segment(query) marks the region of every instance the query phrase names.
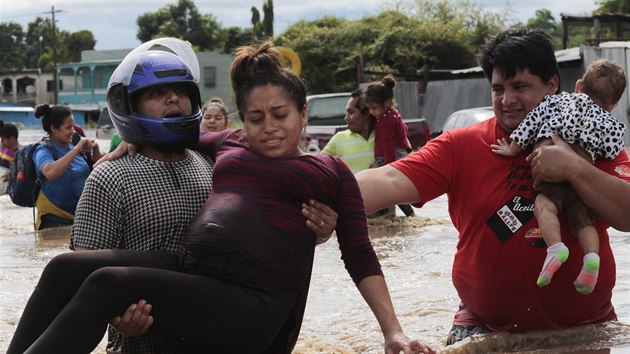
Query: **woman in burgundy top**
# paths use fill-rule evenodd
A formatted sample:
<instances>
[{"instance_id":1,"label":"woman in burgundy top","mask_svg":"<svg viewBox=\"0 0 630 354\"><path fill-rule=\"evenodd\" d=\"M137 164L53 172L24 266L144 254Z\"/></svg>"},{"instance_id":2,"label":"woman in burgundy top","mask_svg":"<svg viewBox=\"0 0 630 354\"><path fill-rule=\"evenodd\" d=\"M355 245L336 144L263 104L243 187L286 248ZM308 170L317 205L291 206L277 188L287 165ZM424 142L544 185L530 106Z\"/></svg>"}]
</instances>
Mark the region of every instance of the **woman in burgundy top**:
<instances>
[{"instance_id":1,"label":"woman in burgundy top","mask_svg":"<svg viewBox=\"0 0 630 354\"><path fill-rule=\"evenodd\" d=\"M28 304L13 340L22 343L20 348L12 343L8 353L19 353L27 347L26 353L88 353L99 343L109 319L123 312L128 304L144 298L153 305L154 322L149 333L182 353L214 352L225 353L291 353L297 339L304 311L313 260L315 237L302 214L302 204L314 199L325 203L338 211L337 236L346 268L378 320L385 338L385 350L395 352L435 352L418 340L412 340L405 336L395 314L380 265L369 239L363 201L354 175L340 159L329 155L309 155L299 149L300 138L306 125L306 88L303 80L281 66L278 51L268 42L259 47L240 47L232 66L231 77L243 129L208 133L202 136L197 148L215 159L213 190L207 201L192 223L182 242L182 249L179 253L111 250L61 254L50 262Z\"/></svg>"}]
</instances>

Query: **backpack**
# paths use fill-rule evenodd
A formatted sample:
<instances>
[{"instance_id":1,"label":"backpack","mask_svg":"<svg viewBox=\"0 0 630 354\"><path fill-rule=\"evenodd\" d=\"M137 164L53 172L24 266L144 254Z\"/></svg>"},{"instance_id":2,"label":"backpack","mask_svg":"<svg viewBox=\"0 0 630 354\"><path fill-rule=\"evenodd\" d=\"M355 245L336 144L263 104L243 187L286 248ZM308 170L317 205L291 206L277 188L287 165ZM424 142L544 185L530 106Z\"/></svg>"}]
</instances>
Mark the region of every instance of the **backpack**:
<instances>
[{"instance_id":1,"label":"backpack","mask_svg":"<svg viewBox=\"0 0 630 354\"><path fill-rule=\"evenodd\" d=\"M41 141L19 147L10 166L7 191L13 203L19 206L26 207L34 207L42 184L46 181L46 177L40 173L38 176L33 158L34 153L38 146L42 144L48 148L51 152L55 161L58 157L56 151L47 138L41 139Z\"/></svg>"}]
</instances>

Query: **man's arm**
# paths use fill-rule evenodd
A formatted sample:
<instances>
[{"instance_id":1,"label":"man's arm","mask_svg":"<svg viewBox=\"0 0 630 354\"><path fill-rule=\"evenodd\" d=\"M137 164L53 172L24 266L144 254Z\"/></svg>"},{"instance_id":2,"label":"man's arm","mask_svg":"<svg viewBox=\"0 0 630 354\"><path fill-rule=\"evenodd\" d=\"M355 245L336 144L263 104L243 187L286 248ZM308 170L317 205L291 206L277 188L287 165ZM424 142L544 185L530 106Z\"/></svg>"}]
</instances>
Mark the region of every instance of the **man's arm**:
<instances>
[{"instance_id":1,"label":"man's arm","mask_svg":"<svg viewBox=\"0 0 630 354\"><path fill-rule=\"evenodd\" d=\"M534 151L528 158L531 163L535 186L542 181L555 182L565 181L569 182L583 202L601 219L615 229L622 231L630 231L630 183L600 170L574 152L568 144L561 140L558 136L554 135L553 139L554 145L543 147Z\"/></svg>"},{"instance_id":2,"label":"man's arm","mask_svg":"<svg viewBox=\"0 0 630 354\"><path fill-rule=\"evenodd\" d=\"M364 170L356 174L356 178L358 182L364 201L367 215L381 209L398 204L415 203L421 202L421 198L419 193L412 181L404 174L392 166L386 165L386 166Z\"/></svg>"}]
</instances>

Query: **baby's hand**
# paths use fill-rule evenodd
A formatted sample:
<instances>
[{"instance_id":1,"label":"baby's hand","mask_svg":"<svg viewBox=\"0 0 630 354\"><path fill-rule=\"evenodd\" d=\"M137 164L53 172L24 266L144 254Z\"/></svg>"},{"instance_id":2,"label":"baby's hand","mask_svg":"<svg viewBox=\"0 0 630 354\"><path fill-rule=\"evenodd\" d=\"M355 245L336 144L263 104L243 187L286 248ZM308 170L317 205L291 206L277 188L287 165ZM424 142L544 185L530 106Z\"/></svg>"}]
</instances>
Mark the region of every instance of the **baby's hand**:
<instances>
[{"instance_id":1,"label":"baby's hand","mask_svg":"<svg viewBox=\"0 0 630 354\"><path fill-rule=\"evenodd\" d=\"M500 138L502 139L497 139L497 144L491 144L491 148L494 153L505 156L513 156L510 149L510 145L505 138Z\"/></svg>"}]
</instances>

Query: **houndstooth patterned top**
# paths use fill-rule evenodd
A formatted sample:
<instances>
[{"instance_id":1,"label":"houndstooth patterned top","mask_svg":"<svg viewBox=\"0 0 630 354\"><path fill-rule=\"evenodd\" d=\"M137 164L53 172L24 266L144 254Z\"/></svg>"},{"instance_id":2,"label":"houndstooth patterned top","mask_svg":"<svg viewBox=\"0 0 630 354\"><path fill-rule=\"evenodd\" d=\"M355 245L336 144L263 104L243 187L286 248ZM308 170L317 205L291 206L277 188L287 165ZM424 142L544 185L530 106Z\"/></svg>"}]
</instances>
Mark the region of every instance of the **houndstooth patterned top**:
<instances>
[{"instance_id":1,"label":"houndstooth patterned top","mask_svg":"<svg viewBox=\"0 0 630 354\"><path fill-rule=\"evenodd\" d=\"M524 149L535 143L542 138L550 138L555 132L567 143L579 143L591 156L592 161L598 158L612 159L616 157L623 147L623 137L625 126L608 112L596 104L585 94L563 92L557 95L548 95L537 107L532 110L512 133L510 138Z\"/></svg>"},{"instance_id":2,"label":"houndstooth patterned top","mask_svg":"<svg viewBox=\"0 0 630 354\"><path fill-rule=\"evenodd\" d=\"M178 251L181 239L189 224L206 200L212 187L212 164L207 156L187 149L185 160L170 162L154 160L139 154L132 156L127 155L99 166L89 176L78 204L70 242L70 248L152 250ZM109 327L107 353L150 353L154 354L173 353L168 349L148 336L136 337L127 337Z\"/></svg>"}]
</instances>

